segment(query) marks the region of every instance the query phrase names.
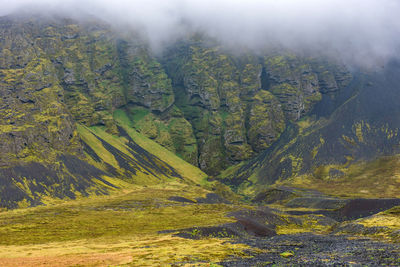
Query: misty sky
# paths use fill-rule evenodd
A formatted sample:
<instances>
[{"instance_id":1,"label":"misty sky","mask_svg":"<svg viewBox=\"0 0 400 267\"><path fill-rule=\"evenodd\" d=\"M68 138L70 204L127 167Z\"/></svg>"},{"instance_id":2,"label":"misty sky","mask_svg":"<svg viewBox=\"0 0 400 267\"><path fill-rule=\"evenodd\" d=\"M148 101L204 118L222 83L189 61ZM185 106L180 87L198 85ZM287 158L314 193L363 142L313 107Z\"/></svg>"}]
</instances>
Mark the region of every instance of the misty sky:
<instances>
[{"instance_id":1,"label":"misty sky","mask_svg":"<svg viewBox=\"0 0 400 267\"><path fill-rule=\"evenodd\" d=\"M399 57L400 37L400 0L241 0L100 0L0 0L0 15L6 15L23 9L28 10L40 10L47 13L60 12L73 16L83 16L87 14L97 16L119 27L138 29L148 38L153 48L158 49L192 31L202 31L231 47L244 47L258 51L272 45L278 45L289 49L314 51L330 53L338 51L342 58L358 63L380 62L391 57Z\"/></svg>"}]
</instances>

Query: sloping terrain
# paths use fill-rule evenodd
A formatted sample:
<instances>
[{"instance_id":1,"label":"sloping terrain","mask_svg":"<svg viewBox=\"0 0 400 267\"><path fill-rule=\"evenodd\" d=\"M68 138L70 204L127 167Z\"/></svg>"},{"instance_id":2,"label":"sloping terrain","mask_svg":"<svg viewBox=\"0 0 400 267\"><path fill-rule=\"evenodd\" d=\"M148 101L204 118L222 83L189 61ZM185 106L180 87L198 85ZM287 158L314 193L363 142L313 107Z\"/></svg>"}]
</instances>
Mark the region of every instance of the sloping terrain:
<instances>
[{"instance_id":1,"label":"sloping terrain","mask_svg":"<svg viewBox=\"0 0 400 267\"><path fill-rule=\"evenodd\" d=\"M113 117L113 111L139 99L146 98L142 103L151 111L158 112L164 111L173 104L172 88L169 81L158 63L148 55L144 46L137 42L128 42L118 38L107 26L87 21L78 25L76 21L58 18L38 17L25 18L16 16L1 18L0 65L0 137L0 206L8 208L22 207L41 204L46 197L73 198L81 195L102 194L119 187L119 180L140 185L160 183L174 179L199 183L206 176L201 171L162 149L129 127L125 130L123 120L119 125ZM177 123L184 118L178 114L174 118ZM139 145L132 139L141 139ZM168 165L162 158L170 159ZM179 171L169 164L176 164ZM146 145L151 151L142 148Z\"/></svg>"},{"instance_id":2,"label":"sloping terrain","mask_svg":"<svg viewBox=\"0 0 400 267\"><path fill-rule=\"evenodd\" d=\"M183 183L196 184L205 182L206 175L195 167L185 162L176 155L131 129L128 130L129 134L120 127L121 136L110 135L101 127L88 128L78 124L77 128L83 149L82 156L63 154L57 157L57 161L48 163L31 162L1 169L1 188L0 193L1 207L10 208L23 207L45 203L51 198L66 198L74 199L79 196L88 196L92 194L107 194L111 191L123 189L129 184L144 185L151 185L169 182L177 180ZM141 147L146 145L151 149L151 153ZM138 145L134 140L138 140L142 146ZM167 162L160 159L166 158ZM176 168L172 167L176 164Z\"/></svg>"},{"instance_id":3,"label":"sloping terrain","mask_svg":"<svg viewBox=\"0 0 400 267\"><path fill-rule=\"evenodd\" d=\"M289 126L278 141L270 148L263 152L255 159L225 173L224 181L237 187L246 188L253 193L276 183L312 188L336 195L353 196L398 197L400 185L398 177L399 166L397 154L399 153L399 137L398 133L400 125L398 100L400 99L399 76L400 70L398 62L392 62L383 69L357 74L355 79L344 92L335 99L323 98L321 102L317 104L309 116Z\"/></svg>"}]
</instances>

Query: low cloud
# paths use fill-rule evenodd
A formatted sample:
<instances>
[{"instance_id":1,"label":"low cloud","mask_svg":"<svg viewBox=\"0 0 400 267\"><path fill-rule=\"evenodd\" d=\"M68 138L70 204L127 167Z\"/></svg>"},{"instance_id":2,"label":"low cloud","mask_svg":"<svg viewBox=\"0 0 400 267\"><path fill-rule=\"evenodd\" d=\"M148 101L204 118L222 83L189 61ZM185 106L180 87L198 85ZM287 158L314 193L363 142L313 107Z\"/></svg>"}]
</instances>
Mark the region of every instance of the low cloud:
<instances>
[{"instance_id":1,"label":"low cloud","mask_svg":"<svg viewBox=\"0 0 400 267\"><path fill-rule=\"evenodd\" d=\"M138 30L147 38L154 49L161 49L175 40L195 31L203 32L233 49L244 48L262 52L266 47L277 46L301 52L323 53L338 56L349 62L361 64L382 63L389 59L400 55L400 1L396 0L225 0L102 0L19 0L10 1L0 0L0 15L5 15L23 10L39 10L46 13L62 13L67 16L83 17L89 14L100 18L118 27Z\"/></svg>"}]
</instances>

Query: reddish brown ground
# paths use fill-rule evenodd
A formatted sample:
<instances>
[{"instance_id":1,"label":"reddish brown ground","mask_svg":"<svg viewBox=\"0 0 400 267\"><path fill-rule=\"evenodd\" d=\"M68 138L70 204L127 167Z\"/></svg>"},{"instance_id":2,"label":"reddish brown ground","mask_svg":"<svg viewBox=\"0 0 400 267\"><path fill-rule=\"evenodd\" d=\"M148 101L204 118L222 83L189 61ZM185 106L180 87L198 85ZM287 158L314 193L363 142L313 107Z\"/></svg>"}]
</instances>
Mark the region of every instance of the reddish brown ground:
<instances>
[{"instance_id":1,"label":"reddish brown ground","mask_svg":"<svg viewBox=\"0 0 400 267\"><path fill-rule=\"evenodd\" d=\"M105 266L122 264L129 263L133 261L133 257L125 253L103 253L99 254L82 254L63 256L54 256L32 257L6 258L0 258L0 266L5 267L13 267L17 266L21 267L26 266L33 266L37 267L48 266L56 267L71 266Z\"/></svg>"}]
</instances>

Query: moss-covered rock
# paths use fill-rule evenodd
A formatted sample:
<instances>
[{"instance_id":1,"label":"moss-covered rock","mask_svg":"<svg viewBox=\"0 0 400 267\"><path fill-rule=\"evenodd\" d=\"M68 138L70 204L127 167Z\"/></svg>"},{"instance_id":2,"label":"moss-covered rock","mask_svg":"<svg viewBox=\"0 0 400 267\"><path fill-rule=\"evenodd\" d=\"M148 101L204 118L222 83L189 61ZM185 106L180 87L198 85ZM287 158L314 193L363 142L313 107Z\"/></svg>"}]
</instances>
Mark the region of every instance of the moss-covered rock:
<instances>
[{"instance_id":1,"label":"moss-covered rock","mask_svg":"<svg viewBox=\"0 0 400 267\"><path fill-rule=\"evenodd\" d=\"M142 45L137 45L131 42L121 41L118 46L118 49L121 62L124 69L126 83L126 97L127 102L144 106L154 112L161 113L167 110L174 102L174 95L173 93L170 79L168 78L160 64L154 58L150 56L150 52Z\"/></svg>"},{"instance_id":2,"label":"moss-covered rock","mask_svg":"<svg viewBox=\"0 0 400 267\"><path fill-rule=\"evenodd\" d=\"M269 81L271 92L278 97L279 101L282 103L286 116L291 120L297 120L299 119L312 108L313 104L322 99L319 90L318 76L312 69L309 63L305 60L292 55L284 56L278 55L266 57L264 62Z\"/></svg>"},{"instance_id":3,"label":"moss-covered rock","mask_svg":"<svg viewBox=\"0 0 400 267\"><path fill-rule=\"evenodd\" d=\"M204 36L188 38L175 44L162 56L158 58L153 55L145 42L133 33L120 34L100 22L81 22L65 19L31 17L33 18L3 18L1 22L0 65L3 88L10 90L15 87L21 89L10 94L3 90L6 96L15 95L23 105L13 110L29 114L28 108L39 106L41 116L34 120L44 121L50 112L54 118L49 123L53 132L60 131L63 141L53 145L78 144L68 146L78 154L81 149L74 136L75 121L86 126L104 126L108 133L118 135L117 125L112 115L117 108L127 111L133 122L132 126L143 134L211 174L215 174L229 166L250 158L273 144L279 137L289 121L299 120L310 111L321 98L321 94L333 94L346 85L350 77L344 68L317 60L292 55L284 51L279 54L255 55L249 51L238 54L229 52ZM20 119L13 129L27 132L30 121L5 109L6 116ZM41 136L36 130L30 129L33 135ZM18 151L29 154L26 150L19 147ZM50 106L59 111L46 111ZM11 129L9 125L3 128L7 131ZM6 162L13 156L8 155ZM40 93L43 100L38 100ZM67 136L72 136L70 142Z\"/></svg>"},{"instance_id":4,"label":"moss-covered rock","mask_svg":"<svg viewBox=\"0 0 400 267\"><path fill-rule=\"evenodd\" d=\"M167 51L162 59L168 74L172 80L177 101L176 105L184 112L184 116L193 126L199 148L199 165L209 173L215 173L230 165L250 158L257 153L268 147L276 141L285 128L288 121L294 121L298 120L308 113L322 98L322 93L333 92L333 85L338 90L346 85L350 78L343 69L332 64L328 66L317 60L293 55L283 51L279 54L274 54L263 56L256 56L249 52L238 55L227 51L211 41L199 38L193 38L175 45ZM219 157L218 168L212 167L217 163L211 162ZM214 146L213 150L209 149L209 144ZM322 72L322 66L326 66Z\"/></svg>"},{"instance_id":5,"label":"moss-covered rock","mask_svg":"<svg viewBox=\"0 0 400 267\"><path fill-rule=\"evenodd\" d=\"M127 105L127 111L130 118L133 122L133 127L141 133L151 139L155 141L194 165L198 165L198 153L196 140L193 132L192 125L183 117L183 113L176 106L172 106L169 110L161 115L154 114L144 107L132 105Z\"/></svg>"},{"instance_id":6,"label":"moss-covered rock","mask_svg":"<svg viewBox=\"0 0 400 267\"><path fill-rule=\"evenodd\" d=\"M284 114L276 97L269 92L264 90L261 90L254 96L250 111L249 118L248 135L250 144L251 144L255 152L259 152L270 146L278 138L285 128L285 119Z\"/></svg>"},{"instance_id":7,"label":"moss-covered rock","mask_svg":"<svg viewBox=\"0 0 400 267\"><path fill-rule=\"evenodd\" d=\"M125 144L123 134L113 116L114 110L138 102L150 116L153 122L161 121L156 127L158 140L171 150L193 162L197 163L197 148L190 125L183 117L179 109L171 107L174 101L171 83L159 63L149 54L142 42L124 41L122 37L112 32L109 27L100 23L85 23L61 19L8 17L0 20L0 127L0 206L16 207L18 202L34 205L40 204L43 196L74 198L78 195L103 194L116 186L104 180L103 176L119 178L138 184L158 183L166 179L182 177L167 164L131 141ZM95 134L84 131L77 131L77 124L82 129L93 126L99 129ZM123 43L130 43L125 48Z\"/></svg>"},{"instance_id":8,"label":"moss-covered rock","mask_svg":"<svg viewBox=\"0 0 400 267\"><path fill-rule=\"evenodd\" d=\"M9 166L22 161L26 162L31 161L55 161L58 151L64 151L68 153L79 153L80 149L73 119L68 113L66 106L62 104L63 95L63 91L55 75L55 70L49 60L38 58L31 60L24 68L13 69L11 68L0 70L0 76L4 77L0 81L0 93L1 97L0 102L0 130L1 142L0 165L5 166Z\"/></svg>"},{"instance_id":9,"label":"moss-covered rock","mask_svg":"<svg viewBox=\"0 0 400 267\"><path fill-rule=\"evenodd\" d=\"M255 160L244 165L226 177L222 177L226 183L232 184L244 191L254 193L276 183L305 188L311 188L339 196L376 197L398 197L399 182L396 172L398 165L397 157L384 157L388 155L398 155L400 151L398 147L400 123L397 115L399 111L397 101L399 97L399 64L390 63L384 70L374 73L356 73L354 79L346 90L340 89L336 92L324 92L322 102L315 106L314 114L291 123L281 135L279 140L265 151Z\"/></svg>"}]
</instances>

